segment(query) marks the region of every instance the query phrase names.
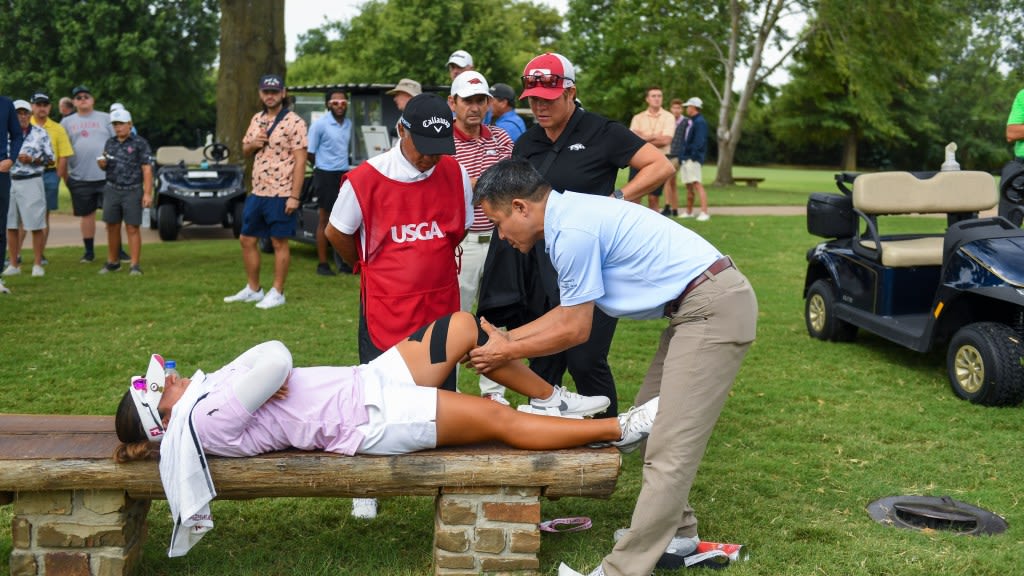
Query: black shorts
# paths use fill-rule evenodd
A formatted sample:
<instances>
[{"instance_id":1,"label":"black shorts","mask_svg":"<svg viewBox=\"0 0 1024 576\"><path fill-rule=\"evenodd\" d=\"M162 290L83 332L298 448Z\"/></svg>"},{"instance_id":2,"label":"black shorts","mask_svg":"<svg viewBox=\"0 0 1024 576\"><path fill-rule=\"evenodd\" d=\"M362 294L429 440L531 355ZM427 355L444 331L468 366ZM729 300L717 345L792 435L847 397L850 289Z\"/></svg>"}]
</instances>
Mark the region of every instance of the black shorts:
<instances>
[{"instance_id":1,"label":"black shorts","mask_svg":"<svg viewBox=\"0 0 1024 576\"><path fill-rule=\"evenodd\" d=\"M95 212L103 205L103 194L106 184L106 180L94 181L80 181L67 178L66 182L69 190L72 202L74 216L87 216Z\"/></svg>"},{"instance_id":2,"label":"black shorts","mask_svg":"<svg viewBox=\"0 0 1024 576\"><path fill-rule=\"evenodd\" d=\"M313 185L316 191L318 200L317 204L319 209L329 212L331 211L338 197L341 184L346 171L327 171L319 169L314 169L313 176Z\"/></svg>"}]
</instances>

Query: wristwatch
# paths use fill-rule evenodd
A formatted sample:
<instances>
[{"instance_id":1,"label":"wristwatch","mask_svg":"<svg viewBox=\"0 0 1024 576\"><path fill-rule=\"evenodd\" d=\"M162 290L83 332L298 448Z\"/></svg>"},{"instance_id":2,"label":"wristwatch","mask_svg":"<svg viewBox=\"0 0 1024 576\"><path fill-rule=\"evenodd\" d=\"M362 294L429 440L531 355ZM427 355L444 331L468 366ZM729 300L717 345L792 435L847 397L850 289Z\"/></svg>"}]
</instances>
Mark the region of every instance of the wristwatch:
<instances>
[{"instance_id":1,"label":"wristwatch","mask_svg":"<svg viewBox=\"0 0 1024 576\"><path fill-rule=\"evenodd\" d=\"M615 189L613 192L612 196L616 199L622 200L624 197L623 191L620 189Z\"/></svg>"}]
</instances>

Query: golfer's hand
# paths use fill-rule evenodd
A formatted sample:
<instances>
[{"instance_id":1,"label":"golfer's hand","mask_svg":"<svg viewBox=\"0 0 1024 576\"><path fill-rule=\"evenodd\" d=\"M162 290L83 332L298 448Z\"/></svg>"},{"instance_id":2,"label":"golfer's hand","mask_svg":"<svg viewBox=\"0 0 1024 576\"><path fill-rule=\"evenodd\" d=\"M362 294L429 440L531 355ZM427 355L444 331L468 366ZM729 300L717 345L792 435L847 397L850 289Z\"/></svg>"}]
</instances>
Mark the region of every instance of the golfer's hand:
<instances>
[{"instance_id":1,"label":"golfer's hand","mask_svg":"<svg viewBox=\"0 0 1024 576\"><path fill-rule=\"evenodd\" d=\"M481 327L489 337L485 345L474 349L469 352L469 364L477 373L485 374L502 365L512 359L509 349L510 338L508 333L495 327L481 317Z\"/></svg>"}]
</instances>

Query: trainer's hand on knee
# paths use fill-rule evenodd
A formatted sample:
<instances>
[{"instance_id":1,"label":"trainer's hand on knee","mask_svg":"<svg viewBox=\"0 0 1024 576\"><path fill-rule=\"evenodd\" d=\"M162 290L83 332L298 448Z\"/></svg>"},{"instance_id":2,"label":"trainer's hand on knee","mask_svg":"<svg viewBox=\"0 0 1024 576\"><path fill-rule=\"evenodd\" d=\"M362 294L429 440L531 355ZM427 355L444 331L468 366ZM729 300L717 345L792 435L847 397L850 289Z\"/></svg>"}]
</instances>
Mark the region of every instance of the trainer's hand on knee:
<instances>
[{"instance_id":1,"label":"trainer's hand on knee","mask_svg":"<svg viewBox=\"0 0 1024 576\"><path fill-rule=\"evenodd\" d=\"M492 325L481 317L480 325L489 338L485 344L470 351L468 364L478 373L485 374L499 367L512 358L508 351L510 339L508 333Z\"/></svg>"}]
</instances>

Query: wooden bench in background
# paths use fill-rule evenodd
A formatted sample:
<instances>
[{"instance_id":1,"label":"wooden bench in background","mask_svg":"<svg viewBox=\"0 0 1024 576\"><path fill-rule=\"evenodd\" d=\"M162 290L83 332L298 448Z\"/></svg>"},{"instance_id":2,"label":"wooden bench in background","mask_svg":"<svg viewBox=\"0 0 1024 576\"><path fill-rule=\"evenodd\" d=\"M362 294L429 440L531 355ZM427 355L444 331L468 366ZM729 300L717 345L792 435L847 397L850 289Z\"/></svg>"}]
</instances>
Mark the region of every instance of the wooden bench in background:
<instances>
[{"instance_id":1,"label":"wooden bench in background","mask_svg":"<svg viewBox=\"0 0 1024 576\"><path fill-rule=\"evenodd\" d=\"M763 182L766 179L762 177L734 177L733 179L735 184L745 183L749 187L757 188L759 183Z\"/></svg>"},{"instance_id":2,"label":"wooden bench in background","mask_svg":"<svg viewBox=\"0 0 1024 576\"><path fill-rule=\"evenodd\" d=\"M434 570L437 575L496 573L522 575L539 573L540 498L575 496L605 498L612 494L619 474L620 456L614 448L543 451L518 450L499 445L439 449L392 457L346 456L321 452L288 451L244 458L208 458L219 499L246 499L266 497L363 497L419 495L435 497ZM150 500L164 498L156 461L116 464L110 457L117 443L112 416L0 415L0 504L13 503L11 576L86 574L102 576L131 574L142 551ZM217 538L216 529L206 538Z\"/></svg>"}]
</instances>

